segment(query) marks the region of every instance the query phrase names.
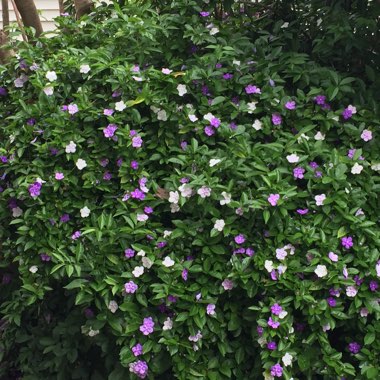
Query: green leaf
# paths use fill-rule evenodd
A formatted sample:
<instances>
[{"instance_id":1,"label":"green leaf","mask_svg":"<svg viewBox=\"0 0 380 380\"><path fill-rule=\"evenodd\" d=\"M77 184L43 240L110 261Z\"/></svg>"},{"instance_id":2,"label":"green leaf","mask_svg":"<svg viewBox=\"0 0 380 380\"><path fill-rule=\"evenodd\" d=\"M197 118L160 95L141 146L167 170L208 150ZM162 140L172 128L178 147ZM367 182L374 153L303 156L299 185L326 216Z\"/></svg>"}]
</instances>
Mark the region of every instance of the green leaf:
<instances>
[{"instance_id":1,"label":"green leaf","mask_svg":"<svg viewBox=\"0 0 380 380\"><path fill-rule=\"evenodd\" d=\"M214 106L217 105L221 103L225 100L225 97L221 96L219 96L215 97L212 101L212 104L210 105Z\"/></svg>"}]
</instances>

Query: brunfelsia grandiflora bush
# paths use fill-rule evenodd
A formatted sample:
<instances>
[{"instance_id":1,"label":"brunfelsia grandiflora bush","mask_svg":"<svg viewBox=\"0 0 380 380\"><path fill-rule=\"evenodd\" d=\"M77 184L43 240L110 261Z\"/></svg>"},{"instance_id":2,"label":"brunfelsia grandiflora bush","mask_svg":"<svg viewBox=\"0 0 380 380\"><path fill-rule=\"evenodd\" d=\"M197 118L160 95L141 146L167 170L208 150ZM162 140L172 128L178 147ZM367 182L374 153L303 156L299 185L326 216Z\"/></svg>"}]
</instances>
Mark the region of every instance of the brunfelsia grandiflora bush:
<instances>
[{"instance_id":1,"label":"brunfelsia grandiflora bush","mask_svg":"<svg viewBox=\"0 0 380 380\"><path fill-rule=\"evenodd\" d=\"M20 45L19 58L1 71L1 191L0 195L1 245L1 375L5 378L42 379L139 379L270 379L275 378L378 379L379 341L379 252L378 207L380 157L378 148L379 122L371 111L351 102L353 79L316 65L304 55L282 53L278 40L265 32L254 42L247 38L244 17L214 21L212 10L190 3L183 15L175 6L158 14L147 6L103 6L81 22L69 17L59 17L60 34L52 39L42 38L36 46Z\"/></svg>"}]
</instances>

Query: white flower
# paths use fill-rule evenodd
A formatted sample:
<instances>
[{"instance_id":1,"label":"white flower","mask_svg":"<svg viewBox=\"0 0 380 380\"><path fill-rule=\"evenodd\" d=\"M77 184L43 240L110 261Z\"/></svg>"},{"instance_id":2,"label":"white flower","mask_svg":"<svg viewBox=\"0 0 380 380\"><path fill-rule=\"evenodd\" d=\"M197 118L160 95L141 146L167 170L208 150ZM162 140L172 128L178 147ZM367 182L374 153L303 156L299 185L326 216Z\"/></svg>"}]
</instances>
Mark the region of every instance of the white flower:
<instances>
[{"instance_id":1,"label":"white flower","mask_svg":"<svg viewBox=\"0 0 380 380\"><path fill-rule=\"evenodd\" d=\"M311 137L309 137L303 133L297 138L297 142L300 143L302 142L302 139L304 139L308 141L310 138Z\"/></svg>"},{"instance_id":2,"label":"white flower","mask_svg":"<svg viewBox=\"0 0 380 380\"><path fill-rule=\"evenodd\" d=\"M180 84L177 87L177 89L179 96L184 96L187 92L187 90L186 85Z\"/></svg>"},{"instance_id":3,"label":"white flower","mask_svg":"<svg viewBox=\"0 0 380 380\"><path fill-rule=\"evenodd\" d=\"M89 65L87 64L83 64L85 65L81 65L80 68L80 73L87 74L91 69Z\"/></svg>"},{"instance_id":4,"label":"white flower","mask_svg":"<svg viewBox=\"0 0 380 380\"><path fill-rule=\"evenodd\" d=\"M132 274L136 277L140 277L144 272L144 267L142 266L136 266L132 272Z\"/></svg>"},{"instance_id":5,"label":"white flower","mask_svg":"<svg viewBox=\"0 0 380 380\"><path fill-rule=\"evenodd\" d=\"M43 90L44 93L48 96L49 96L53 95L54 89L53 87L49 86L47 88L46 86Z\"/></svg>"},{"instance_id":6,"label":"white flower","mask_svg":"<svg viewBox=\"0 0 380 380\"><path fill-rule=\"evenodd\" d=\"M297 154L293 153L293 154L286 156L286 160L287 159L289 163L297 163L299 160L299 156Z\"/></svg>"},{"instance_id":7,"label":"white flower","mask_svg":"<svg viewBox=\"0 0 380 380\"><path fill-rule=\"evenodd\" d=\"M169 237L172 233L174 231L166 230L165 229L163 236L165 238Z\"/></svg>"},{"instance_id":8,"label":"white flower","mask_svg":"<svg viewBox=\"0 0 380 380\"><path fill-rule=\"evenodd\" d=\"M289 24L288 22L284 22L281 27L282 28L288 28Z\"/></svg>"},{"instance_id":9,"label":"white flower","mask_svg":"<svg viewBox=\"0 0 380 380\"><path fill-rule=\"evenodd\" d=\"M266 260L264 264L265 269L270 273L274 269L273 265L273 261L269 260Z\"/></svg>"},{"instance_id":10,"label":"white flower","mask_svg":"<svg viewBox=\"0 0 380 380\"><path fill-rule=\"evenodd\" d=\"M284 310L282 310L279 315L278 315L280 319L284 319L288 314L288 312Z\"/></svg>"},{"instance_id":11,"label":"white flower","mask_svg":"<svg viewBox=\"0 0 380 380\"><path fill-rule=\"evenodd\" d=\"M193 191L190 185L186 184L183 184L178 188L181 193L181 196L187 198L192 196Z\"/></svg>"},{"instance_id":12,"label":"white flower","mask_svg":"<svg viewBox=\"0 0 380 380\"><path fill-rule=\"evenodd\" d=\"M193 114L192 114L188 115L188 116L191 122L194 122L198 120L197 116Z\"/></svg>"},{"instance_id":13,"label":"white flower","mask_svg":"<svg viewBox=\"0 0 380 380\"><path fill-rule=\"evenodd\" d=\"M362 317L367 317L369 313L368 309L366 308L362 308L360 311L361 318Z\"/></svg>"},{"instance_id":14,"label":"white flower","mask_svg":"<svg viewBox=\"0 0 380 380\"><path fill-rule=\"evenodd\" d=\"M36 182L40 183L41 184L46 183L46 181L45 181L38 177L37 179L36 177Z\"/></svg>"},{"instance_id":15,"label":"white flower","mask_svg":"<svg viewBox=\"0 0 380 380\"><path fill-rule=\"evenodd\" d=\"M235 65L240 66L241 62L237 60L233 60L232 64L233 63Z\"/></svg>"},{"instance_id":16,"label":"white flower","mask_svg":"<svg viewBox=\"0 0 380 380\"><path fill-rule=\"evenodd\" d=\"M247 102L248 112L250 114L251 114L256 110L256 106L257 102L249 102L248 104Z\"/></svg>"},{"instance_id":17,"label":"white flower","mask_svg":"<svg viewBox=\"0 0 380 380\"><path fill-rule=\"evenodd\" d=\"M211 195L211 188L210 188L206 186L202 186L197 192L200 197L203 198L210 197Z\"/></svg>"},{"instance_id":18,"label":"white flower","mask_svg":"<svg viewBox=\"0 0 380 380\"><path fill-rule=\"evenodd\" d=\"M325 277L328 273L327 269L325 265L317 265L317 267L314 271L316 275L320 278Z\"/></svg>"},{"instance_id":19,"label":"white flower","mask_svg":"<svg viewBox=\"0 0 380 380\"><path fill-rule=\"evenodd\" d=\"M355 286L348 286L346 289L346 295L349 297L355 297L358 291L357 290Z\"/></svg>"},{"instance_id":20,"label":"white flower","mask_svg":"<svg viewBox=\"0 0 380 380\"><path fill-rule=\"evenodd\" d=\"M372 165L371 168L372 170L376 171L380 171L380 163L376 163Z\"/></svg>"},{"instance_id":21,"label":"white flower","mask_svg":"<svg viewBox=\"0 0 380 380\"><path fill-rule=\"evenodd\" d=\"M210 159L209 164L210 167L212 167L216 165L221 162L221 159Z\"/></svg>"},{"instance_id":22,"label":"white flower","mask_svg":"<svg viewBox=\"0 0 380 380\"><path fill-rule=\"evenodd\" d=\"M253 128L257 131L262 129L262 122L260 120L256 119L252 125Z\"/></svg>"},{"instance_id":23,"label":"white flower","mask_svg":"<svg viewBox=\"0 0 380 380\"><path fill-rule=\"evenodd\" d=\"M169 191L169 197L168 201L171 203L178 204L179 200L179 195L178 191L173 192L172 190L170 193Z\"/></svg>"},{"instance_id":24,"label":"white flower","mask_svg":"<svg viewBox=\"0 0 380 380\"><path fill-rule=\"evenodd\" d=\"M169 316L164 322L163 329L164 331L171 330L173 326L173 322L171 318Z\"/></svg>"},{"instance_id":25,"label":"white flower","mask_svg":"<svg viewBox=\"0 0 380 380\"><path fill-rule=\"evenodd\" d=\"M170 205L171 213L175 213L179 211L180 209L179 205L174 203L173 203Z\"/></svg>"},{"instance_id":26,"label":"white flower","mask_svg":"<svg viewBox=\"0 0 380 380\"><path fill-rule=\"evenodd\" d=\"M120 111L122 111L127 107L125 103L123 103L125 102L121 100L121 101L115 103L115 110Z\"/></svg>"},{"instance_id":27,"label":"white flower","mask_svg":"<svg viewBox=\"0 0 380 380\"><path fill-rule=\"evenodd\" d=\"M45 76L50 82L52 82L56 80L57 80L57 75L55 71L48 71Z\"/></svg>"},{"instance_id":28,"label":"white flower","mask_svg":"<svg viewBox=\"0 0 380 380\"><path fill-rule=\"evenodd\" d=\"M316 205L318 206L322 206L324 201L325 201L326 197L326 195L325 194L322 194L315 196Z\"/></svg>"},{"instance_id":29,"label":"white flower","mask_svg":"<svg viewBox=\"0 0 380 380\"><path fill-rule=\"evenodd\" d=\"M157 119L162 121L166 121L167 119L167 115L166 111L161 109L162 110L158 111L157 115Z\"/></svg>"},{"instance_id":30,"label":"white flower","mask_svg":"<svg viewBox=\"0 0 380 380\"><path fill-rule=\"evenodd\" d=\"M347 108L348 110L352 112L352 114L356 114L357 112L357 110L355 106L349 105Z\"/></svg>"},{"instance_id":31,"label":"white flower","mask_svg":"<svg viewBox=\"0 0 380 380\"><path fill-rule=\"evenodd\" d=\"M224 199L220 201L220 205L225 205L230 203L231 201L231 194L224 192L222 192L221 195L222 195Z\"/></svg>"},{"instance_id":32,"label":"white flower","mask_svg":"<svg viewBox=\"0 0 380 380\"><path fill-rule=\"evenodd\" d=\"M133 79L138 82L144 81L143 80L143 78L141 77L136 76L132 76L132 80Z\"/></svg>"},{"instance_id":33,"label":"white flower","mask_svg":"<svg viewBox=\"0 0 380 380\"><path fill-rule=\"evenodd\" d=\"M293 357L290 353L286 353L282 358L282 363L283 361L284 366L290 366L292 363Z\"/></svg>"},{"instance_id":34,"label":"white flower","mask_svg":"<svg viewBox=\"0 0 380 380\"><path fill-rule=\"evenodd\" d=\"M99 334L99 330L95 330L91 329L90 330L88 334L88 336L92 337L97 335Z\"/></svg>"},{"instance_id":35,"label":"white flower","mask_svg":"<svg viewBox=\"0 0 380 380\"><path fill-rule=\"evenodd\" d=\"M354 174L360 174L364 167L363 166L358 164L359 163L355 163L353 167L351 169L351 173Z\"/></svg>"},{"instance_id":36,"label":"white flower","mask_svg":"<svg viewBox=\"0 0 380 380\"><path fill-rule=\"evenodd\" d=\"M166 267L170 267L174 265L175 264L174 260L173 260L168 256L166 256L164 260L163 259L162 264Z\"/></svg>"},{"instance_id":37,"label":"white flower","mask_svg":"<svg viewBox=\"0 0 380 380\"><path fill-rule=\"evenodd\" d=\"M220 30L216 27L212 28L210 31L210 35L214 35L218 33L219 31Z\"/></svg>"},{"instance_id":38,"label":"white flower","mask_svg":"<svg viewBox=\"0 0 380 380\"><path fill-rule=\"evenodd\" d=\"M108 309L113 313L115 313L118 309L118 305L116 301L112 300L109 302Z\"/></svg>"},{"instance_id":39,"label":"white flower","mask_svg":"<svg viewBox=\"0 0 380 380\"><path fill-rule=\"evenodd\" d=\"M376 270L377 277L380 277L380 261L378 261L375 268Z\"/></svg>"},{"instance_id":40,"label":"white flower","mask_svg":"<svg viewBox=\"0 0 380 380\"><path fill-rule=\"evenodd\" d=\"M280 264L277 269L279 274L280 275L286 272L287 268L287 266L285 265Z\"/></svg>"},{"instance_id":41,"label":"white flower","mask_svg":"<svg viewBox=\"0 0 380 380\"><path fill-rule=\"evenodd\" d=\"M137 221L142 222L144 222L149 219L148 215L144 214L137 214Z\"/></svg>"},{"instance_id":42,"label":"white flower","mask_svg":"<svg viewBox=\"0 0 380 380\"><path fill-rule=\"evenodd\" d=\"M147 257L142 257L142 264L145 268L150 269L152 267L153 263L154 262Z\"/></svg>"},{"instance_id":43,"label":"white flower","mask_svg":"<svg viewBox=\"0 0 380 380\"><path fill-rule=\"evenodd\" d=\"M325 139L325 135L323 134L319 131L314 137L315 140L320 141L324 140Z\"/></svg>"},{"instance_id":44,"label":"white flower","mask_svg":"<svg viewBox=\"0 0 380 380\"><path fill-rule=\"evenodd\" d=\"M150 108L153 112L157 114L160 110L161 109L154 106L151 106Z\"/></svg>"},{"instance_id":45,"label":"white flower","mask_svg":"<svg viewBox=\"0 0 380 380\"><path fill-rule=\"evenodd\" d=\"M22 215L23 214L23 210L19 207L16 207L12 209L12 216L14 217L18 217Z\"/></svg>"},{"instance_id":46,"label":"white flower","mask_svg":"<svg viewBox=\"0 0 380 380\"><path fill-rule=\"evenodd\" d=\"M90 215L91 211L86 205L85 207L84 207L81 209L80 210L81 217L84 218L88 217Z\"/></svg>"},{"instance_id":47,"label":"white flower","mask_svg":"<svg viewBox=\"0 0 380 380\"><path fill-rule=\"evenodd\" d=\"M218 219L220 220L216 220L214 225L214 229L215 229L221 232L221 230L222 232L225 226L225 221L222 219Z\"/></svg>"},{"instance_id":48,"label":"white flower","mask_svg":"<svg viewBox=\"0 0 380 380\"><path fill-rule=\"evenodd\" d=\"M75 153L76 151L76 144L72 141L70 141L70 142L65 148L66 153Z\"/></svg>"},{"instance_id":49,"label":"white flower","mask_svg":"<svg viewBox=\"0 0 380 380\"><path fill-rule=\"evenodd\" d=\"M279 260L283 260L285 259L287 255L287 251L283 248L279 248L277 249L276 250L276 258Z\"/></svg>"},{"instance_id":50,"label":"white flower","mask_svg":"<svg viewBox=\"0 0 380 380\"><path fill-rule=\"evenodd\" d=\"M29 270L31 273L36 273L38 271L38 267L35 265L34 265L30 267Z\"/></svg>"},{"instance_id":51,"label":"white flower","mask_svg":"<svg viewBox=\"0 0 380 380\"><path fill-rule=\"evenodd\" d=\"M173 70L166 68L162 68L162 70L161 70L163 74L168 75L173 71Z\"/></svg>"},{"instance_id":52,"label":"white flower","mask_svg":"<svg viewBox=\"0 0 380 380\"><path fill-rule=\"evenodd\" d=\"M212 119L216 117L211 113L207 113L203 118L208 121L211 122Z\"/></svg>"},{"instance_id":53,"label":"white flower","mask_svg":"<svg viewBox=\"0 0 380 380\"><path fill-rule=\"evenodd\" d=\"M323 331L325 332L331 330L331 328L330 324L326 323L328 324L322 326Z\"/></svg>"},{"instance_id":54,"label":"white flower","mask_svg":"<svg viewBox=\"0 0 380 380\"><path fill-rule=\"evenodd\" d=\"M138 251L136 255L139 256L144 257L146 253L145 252L144 250L140 250L139 253Z\"/></svg>"},{"instance_id":55,"label":"white flower","mask_svg":"<svg viewBox=\"0 0 380 380\"><path fill-rule=\"evenodd\" d=\"M79 159L76 161L76 165L79 170L81 170L87 166L87 165L86 161L82 159Z\"/></svg>"}]
</instances>

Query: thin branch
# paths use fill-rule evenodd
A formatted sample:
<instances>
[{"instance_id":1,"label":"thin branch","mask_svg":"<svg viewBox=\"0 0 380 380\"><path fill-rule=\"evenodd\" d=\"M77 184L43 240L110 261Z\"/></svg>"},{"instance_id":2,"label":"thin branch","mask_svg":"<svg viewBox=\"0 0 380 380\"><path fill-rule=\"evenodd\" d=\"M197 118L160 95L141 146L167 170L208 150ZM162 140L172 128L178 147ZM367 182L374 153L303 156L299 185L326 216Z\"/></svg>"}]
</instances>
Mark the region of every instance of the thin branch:
<instances>
[{"instance_id":1,"label":"thin branch","mask_svg":"<svg viewBox=\"0 0 380 380\"><path fill-rule=\"evenodd\" d=\"M18 9L14 0L11 0L13 8L16 18L18 25L22 33L23 40L26 42L28 41L24 28L22 23Z\"/></svg>"},{"instance_id":2,"label":"thin branch","mask_svg":"<svg viewBox=\"0 0 380 380\"><path fill-rule=\"evenodd\" d=\"M9 7L8 0L2 0L2 15L3 25L3 29L6 29L9 25Z\"/></svg>"}]
</instances>

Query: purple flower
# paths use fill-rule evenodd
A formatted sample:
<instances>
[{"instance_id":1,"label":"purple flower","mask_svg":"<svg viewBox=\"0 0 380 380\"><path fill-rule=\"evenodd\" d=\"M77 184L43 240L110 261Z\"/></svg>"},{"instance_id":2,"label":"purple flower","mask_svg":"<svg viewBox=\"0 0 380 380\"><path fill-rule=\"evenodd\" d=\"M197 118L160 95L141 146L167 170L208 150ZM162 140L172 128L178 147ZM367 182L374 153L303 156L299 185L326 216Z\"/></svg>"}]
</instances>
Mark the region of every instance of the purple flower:
<instances>
[{"instance_id":1,"label":"purple flower","mask_svg":"<svg viewBox=\"0 0 380 380\"><path fill-rule=\"evenodd\" d=\"M217 128L219 127L221 123L220 119L213 117L210 122L211 126Z\"/></svg>"},{"instance_id":2,"label":"purple flower","mask_svg":"<svg viewBox=\"0 0 380 380\"><path fill-rule=\"evenodd\" d=\"M349 342L348 348L351 353L356 354L360 351L361 347L357 342L351 342L350 344Z\"/></svg>"},{"instance_id":3,"label":"purple flower","mask_svg":"<svg viewBox=\"0 0 380 380\"><path fill-rule=\"evenodd\" d=\"M341 239L341 243L344 248L349 249L353 246L353 240L351 236L347 236L349 237L344 237Z\"/></svg>"},{"instance_id":4,"label":"purple flower","mask_svg":"<svg viewBox=\"0 0 380 380\"><path fill-rule=\"evenodd\" d=\"M129 366L129 370L136 375L141 379L145 379L148 374L148 366L146 362L144 361L139 360L139 361L132 363Z\"/></svg>"},{"instance_id":5,"label":"purple flower","mask_svg":"<svg viewBox=\"0 0 380 380\"><path fill-rule=\"evenodd\" d=\"M166 241L162 241L157 243L157 247L161 249L165 247L167 244L167 242Z\"/></svg>"},{"instance_id":6,"label":"purple flower","mask_svg":"<svg viewBox=\"0 0 380 380\"><path fill-rule=\"evenodd\" d=\"M321 105L321 106L326 104L326 96L322 95L319 95L315 97L314 100L317 103L315 104Z\"/></svg>"},{"instance_id":7,"label":"purple flower","mask_svg":"<svg viewBox=\"0 0 380 380\"><path fill-rule=\"evenodd\" d=\"M304 215L308 213L310 211L307 209L297 209L297 213L301 215Z\"/></svg>"},{"instance_id":8,"label":"purple flower","mask_svg":"<svg viewBox=\"0 0 380 380\"><path fill-rule=\"evenodd\" d=\"M41 183L36 181L31 185L28 188L28 190L32 198L35 198L39 196L41 191L42 185Z\"/></svg>"},{"instance_id":9,"label":"purple flower","mask_svg":"<svg viewBox=\"0 0 380 380\"><path fill-rule=\"evenodd\" d=\"M36 123L36 119L32 118L30 118L27 120L27 124L31 126L35 125Z\"/></svg>"},{"instance_id":10,"label":"purple flower","mask_svg":"<svg viewBox=\"0 0 380 380\"><path fill-rule=\"evenodd\" d=\"M117 90L112 93L112 97L114 98L118 97L122 94L120 90Z\"/></svg>"},{"instance_id":11,"label":"purple flower","mask_svg":"<svg viewBox=\"0 0 380 380\"><path fill-rule=\"evenodd\" d=\"M276 206L279 199L280 199L280 195L278 194L270 194L270 195L267 200L268 200L268 201L272 206Z\"/></svg>"},{"instance_id":12,"label":"purple flower","mask_svg":"<svg viewBox=\"0 0 380 380\"><path fill-rule=\"evenodd\" d=\"M139 166L138 162L134 160L132 160L130 165L132 169L137 170Z\"/></svg>"},{"instance_id":13,"label":"purple flower","mask_svg":"<svg viewBox=\"0 0 380 380\"><path fill-rule=\"evenodd\" d=\"M63 180L64 178L64 174L60 172L56 172L55 175L55 179L58 180Z\"/></svg>"},{"instance_id":14,"label":"purple flower","mask_svg":"<svg viewBox=\"0 0 380 380\"><path fill-rule=\"evenodd\" d=\"M224 75L223 73L223 79L228 80L232 79L233 78L233 74L229 73L225 73Z\"/></svg>"},{"instance_id":15,"label":"purple flower","mask_svg":"<svg viewBox=\"0 0 380 380\"><path fill-rule=\"evenodd\" d=\"M215 68L219 69L222 68L222 64L221 63L217 63L215 66Z\"/></svg>"},{"instance_id":16,"label":"purple flower","mask_svg":"<svg viewBox=\"0 0 380 380\"><path fill-rule=\"evenodd\" d=\"M106 181L110 181L112 178L112 174L108 171L106 171L103 176L103 179Z\"/></svg>"},{"instance_id":17,"label":"purple flower","mask_svg":"<svg viewBox=\"0 0 380 380\"><path fill-rule=\"evenodd\" d=\"M215 304L208 304L206 308L206 313L209 315L214 315L216 314L215 310L216 306Z\"/></svg>"},{"instance_id":18,"label":"purple flower","mask_svg":"<svg viewBox=\"0 0 380 380\"><path fill-rule=\"evenodd\" d=\"M375 292L379 287L378 283L376 282L378 281L373 280L371 281L370 282L369 287L372 292Z\"/></svg>"},{"instance_id":19,"label":"purple flower","mask_svg":"<svg viewBox=\"0 0 380 380\"><path fill-rule=\"evenodd\" d=\"M59 152L60 151L56 148L50 148L50 154L53 156L57 155Z\"/></svg>"},{"instance_id":20,"label":"purple flower","mask_svg":"<svg viewBox=\"0 0 380 380\"><path fill-rule=\"evenodd\" d=\"M106 138L110 138L113 137L115 133L118 128L115 124L110 124L105 128L103 130L104 135Z\"/></svg>"},{"instance_id":21,"label":"purple flower","mask_svg":"<svg viewBox=\"0 0 380 380\"><path fill-rule=\"evenodd\" d=\"M247 94L261 94L261 89L254 85L249 85L245 87L245 90Z\"/></svg>"},{"instance_id":22,"label":"purple flower","mask_svg":"<svg viewBox=\"0 0 380 380\"><path fill-rule=\"evenodd\" d=\"M237 124L235 122L231 122L229 126L232 130L236 130L237 128Z\"/></svg>"},{"instance_id":23,"label":"purple flower","mask_svg":"<svg viewBox=\"0 0 380 380\"><path fill-rule=\"evenodd\" d=\"M133 249L129 248L125 250L124 253L126 258L131 258L135 256L135 251Z\"/></svg>"},{"instance_id":24,"label":"purple flower","mask_svg":"<svg viewBox=\"0 0 380 380\"><path fill-rule=\"evenodd\" d=\"M115 112L114 111L113 109L104 109L103 114L106 116L113 116L111 115Z\"/></svg>"},{"instance_id":25,"label":"purple flower","mask_svg":"<svg viewBox=\"0 0 380 380\"><path fill-rule=\"evenodd\" d=\"M141 201L145 199L145 195L146 196L144 192L137 188L131 192L131 197L135 199L141 200Z\"/></svg>"},{"instance_id":26,"label":"purple flower","mask_svg":"<svg viewBox=\"0 0 380 380\"><path fill-rule=\"evenodd\" d=\"M90 318L94 317L94 313L92 309L90 308L86 308L84 311L84 313L86 317L86 318Z\"/></svg>"},{"instance_id":27,"label":"purple flower","mask_svg":"<svg viewBox=\"0 0 380 380\"><path fill-rule=\"evenodd\" d=\"M273 329L277 329L280 325L280 322L274 321L270 316L267 323L269 324L267 325L273 328Z\"/></svg>"},{"instance_id":28,"label":"purple flower","mask_svg":"<svg viewBox=\"0 0 380 380\"><path fill-rule=\"evenodd\" d=\"M124 288L126 293L128 294L132 294L136 292L139 286L132 281L128 281L130 282L124 284Z\"/></svg>"},{"instance_id":29,"label":"purple flower","mask_svg":"<svg viewBox=\"0 0 380 380\"><path fill-rule=\"evenodd\" d=\"M118 158L116 162L116 165L119 167L121 167L123 162L122 158Z\"/></svg>"},{"instance_id":30,"label":"purple flower","mask_svg":"<svg viewBox=\"0 0 380 380\"><path fill-rule=\"evenodd\" d=\"M352 117L353 113L351 109L346 108L342 113L343 119L346 120L350 119Z\"/></svg>"},{"instance_id":31,"label":"purple flower","mask_svg":"<svg viewBox=\"0 0 380 380\"><path fill-rule=\"evenodd\" d=\"M271 310L272 314L277 315L279 315L282 311L283 310L281 306L277 303L275 303L275 304L271 306Z\"/></svg>"},{"instance_id":32,"label":"purple flower","mask_svg":"<svg viewBox=\"0 0 380 380\"><path fill-rule=\"evenodd\" d=\"M150 214L153 213L153 208L149 206L145 206L147 207L144 207L144 211L146 214Z\"/></svg>"},{"instance_id":33,"label":"purple flower","mask_svg":"<svg viewBox=\"0 0 380 380\"><path fill-rule=\"evenodd\" d=\"M144 335L148 335L154 332L154 325L155 325L153 320L152 317L147 317L149 318L144 318L143 323L140 327L139 329Z\"/></svg>"},{"instance_id":34,"label":"purple flower","mask_svg":"<svg viewBox=\"0 0 380 380\"><path fill-rule=\"evenodd\" d=\"M331 288L329 291L330 295L332 296L339 297L340 295L340 289Z\"/></svg>"},{"instance_id":35,"label":"purple flower","mask_svg":"<svg viewBox=\"0 0 380 380\"><path fill-rule=\"evenodd\" d=\"M336 305L336 301L333 297L329 297L328 299L327 297L327 301L330 307L335 307Z\"/></svg>"},{"instance_id":36,"label":"purple flower","mask_svg":"<svg viewBox=\"0 0 380 380\"><path fill-rule=\"evenodd\" d=\"M246 249L245 253L246 255L251 257L252 256L253 256L255 252L254 249L249 247L249 248Z\"/></svg>"},{"instance_id":37,"label":"purple flower","mask_svg":"<svg viewBox=\"0 0 380 380\"><path fill-rule=\"evenodd\" d=\"M77 240L81 235L81 231L76 231L72 234L71 239L73 240Z\"/></svg>"},{"instance_id":38,"label":"purple flower","mask_svg":"<svg viewBox=\"0 0 380 380\"><path fill-rule=\"evenodd\" d=\"M283 372L283 369L280 364L276 363L278 364L275 364L275 365L271 367L271 375L275 377L281 377Z\"/></svg>"},{"instance_id":39,"label":"purple flower","mask_svg":"<svg viewBox=\"0 0 380 380\"><path fill-rule=\"evenodd\" d=\"M176 297L172 295L168 295L168 302L172 303L176 303L177 301L177 297Z\"/></svg>"},{"instance_id":40,"label":"purple flower","mask_svg":"<svg viewBox=\"0 0 380 380\"><path fill-rule=\"evenodd\" d=\"M7 163L8 162L8 158L5 156L0 156L0 161L3 163Z\"/></svg>"},{"instance_id":41,"label":"purple flower","mask_svg":"<svg viewBox=\"0 0 380 380\"><path fill-rule=\"evenodd\" d=\"M234 239L237 245L238 244L243 244L245 242L245 238L244 235L240 234L238 235L234 238Z\"/></svg>"},{"instance_id":42,"label":"purple flower","mask_svg":"<svg viewBox=\"0 0 380 380\"><path fill-rule=\"evenodd\" d=\"M206 126L204 129L204 131L207 136L211 136L215 134L215 131L212 126Z\"/></svg>"},{"instance_id":43,"label":"purple flower","mask_svg":"<svg viewBox=\"0 0 380 380\"><path fill-rule=\"evenodd\" d=\"M322 177L322 172L320 171L315 171L315 178L318 178Z\"/></svg>"},{"instance_id":44,"label":"purple flower","mask_svg":"<svg viewBox=\"0 0 380 380\"><path fill-rule=\"evenodd\" d=\"M143 354L143 346L140 343L136 344L136 345L132 347L132 351L135 357L136 357Z\"/></svg>"},{"instance_id":45,"label":"purple flower","mask_svg":"<svg viewBox=\"0 0 380 380\"><path fill-rule=\"evenodd\" d=\"M69 221L70 219L70 215L68 214L63 214L60 218L60 222L65 223Z\"/></svg>"},{"instance_id":46,"label":"purple flower","mask_svg":"<svg viewBox=\"0 0 380 380\"><path fill-rule=\"evenodd\" d=\"M319 165L315 162L310 162L309 165L311 168L315 169L319 167Z\"/></svg>"},{"instance_id":47,"label":"purple flower","mask_svg":"<svg viewBox=\"0 0 380 380\"><path fill-rule=\"evenodd\" d=\"M271 341L267 343L267 347L268 349L274 351L272 350L276 350L277 346L276 342L272 341Z\"/></svg>"},{"instance_id":48,"label":"purple flower","mask_svg":"<svg viewBox=\"0 0 380 380\"><path fill-rule=\"evenodd\" d=\"M201 17L208 17L210 14L211 13L206 11L202 11L199 13Z\"/></svg>"},{"instance_id":49,"label":"purple flower","mask_svg":"<svg viewBox=\"0 0 380 380\"><path fill-rule=\"evenodd\" d=\"M51 260L51 257L48 255L44 253L40 254L41 261L48 262Z\"/></svg>"},{"instance_id":50,"label":"purple flower","mask_svg":"<svg viewBox=\"0 0 380 380\"><path fill-rule=\"evenodd\" d=\"M141 137L139 136L134 136L132 139L132 146L135 148L140 148L142 145L143 141Z\"/></svg>"},{"instance_id":51,"label":"purple flower","mask_svg":"<svg viewBox=\"0 0 380 380\"><path fill-rule=\"evenodd\" d=\"M187 281L188 279L188 268L187 270L186 268L182 270L181 276L184 281Z\"/></svg>"},{"instance_id":52,"label":"purple flower","mask_svg":"<svg viewBox=\"0 0 380 380\"><path fill-rule=\"evenodd\" d=\"M286 101L285 108L289 110L294 110L296 107L296 102L294 101L288 101L287 103Z\"/></svg>"},{"instance_id":53,"label":"purple flower","mask_svg":"<svg viewBox=\"0 0 380 380\"><path fill-rule=\"evenodd\" d=\"M5 96L9 93L7 91L4 87L0 87L0 96Z\"/></svg>"},{"instance_id":54,"label":"purple flower","mask_svg":"<svg viewBox=\"0 0 380 380\"><path fill-rule=\"evenodd\" d=\"M293 175L295 179L303 179L304 177L305 169L301 167L297 167L293 169Z\"/></svg>"},{"instance_id":55,"label":"purple flower","mask_svg":"<svg viewBox=\"0 0 380 380\"><path fill-rule=\"evenodd\" d=\"M273 114L272 115L272 121L273 125L280 125L282 122L282 118L280 114L276 113L275 113Z\"/></svg>"}]
</instances>

